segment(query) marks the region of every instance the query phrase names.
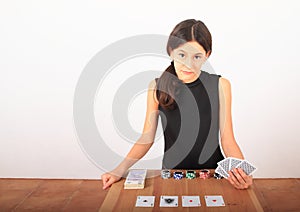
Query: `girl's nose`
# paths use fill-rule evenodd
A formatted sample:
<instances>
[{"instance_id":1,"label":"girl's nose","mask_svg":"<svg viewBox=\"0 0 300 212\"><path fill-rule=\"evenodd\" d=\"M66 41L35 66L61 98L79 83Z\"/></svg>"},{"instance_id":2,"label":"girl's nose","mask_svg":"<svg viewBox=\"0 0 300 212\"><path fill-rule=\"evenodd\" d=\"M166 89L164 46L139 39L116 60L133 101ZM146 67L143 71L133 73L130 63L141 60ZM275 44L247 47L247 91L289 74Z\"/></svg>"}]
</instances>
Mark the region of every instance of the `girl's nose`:
<instances>
[{"instance_id":1,"label":"girl's nose","mask_svg":"<svg viewBox=\"0 0 300 212\"><path fill-rule=\"evenodd\" d=\"M184 60L184 65L190 69L192 68L192 62L191 58L186 58L185 62Z\"/></svg>"}]
</instances>

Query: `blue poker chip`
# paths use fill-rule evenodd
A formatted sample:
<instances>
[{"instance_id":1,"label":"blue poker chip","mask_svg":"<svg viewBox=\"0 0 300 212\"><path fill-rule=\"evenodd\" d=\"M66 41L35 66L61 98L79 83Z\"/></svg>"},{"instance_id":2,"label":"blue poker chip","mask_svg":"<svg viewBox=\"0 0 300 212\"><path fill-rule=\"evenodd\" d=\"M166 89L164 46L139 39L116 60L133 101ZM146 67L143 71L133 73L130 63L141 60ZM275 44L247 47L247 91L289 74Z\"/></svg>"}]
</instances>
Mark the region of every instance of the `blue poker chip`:
<instances>
[{"instance_id":1,"label":"blue poker chip","mask_svg":"<svg viewBox=\"0 0 300 212\"><path fill-rule=\"evenodd\" d=\"M177 179L182 179L183 177L183 172L181 171L175 171L173 175L174 179L179 180Z\"/></svg>"}]
</instances>

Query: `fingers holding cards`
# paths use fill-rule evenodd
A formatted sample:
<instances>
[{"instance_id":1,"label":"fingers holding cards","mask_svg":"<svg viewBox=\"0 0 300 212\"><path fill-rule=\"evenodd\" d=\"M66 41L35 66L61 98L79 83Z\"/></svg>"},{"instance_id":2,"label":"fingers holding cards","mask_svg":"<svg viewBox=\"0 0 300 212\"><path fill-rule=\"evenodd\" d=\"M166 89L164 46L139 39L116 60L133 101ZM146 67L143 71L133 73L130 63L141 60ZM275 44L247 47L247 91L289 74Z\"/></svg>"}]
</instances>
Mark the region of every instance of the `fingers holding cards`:
<instances>
[{"instance_id":1,"label":"fingers holding cards","mask_svg":"<svg viewBox=\"0 0 300 212\"><path fill-rule=\"evenodd\" d=\"M256 167L246 160L242 160L237 158L232 157L228 157L222 160L217 163L218 165L217 169L214 171L216 172L222 176L222 177L227 178L229 177L228 172L234 169L235 168L239 168L243 170L247 175L250 175L254 173L257 169Z\"/></svg>"},{"instance_id":2,"label":"fingers holding cards","mask_svg":"<svg viewBox=\"0 0 300 212\"><path fill-rule=\"evenodd\" d=\"M240 169L235 168L229 172L230 177L228 179L229 181L235 188L240 189L247 189L251 184L252 186L252 177L245 174L243 170L239 168Z\"/></svg>"},{"instance_id":3,"label":"fingers holding cards","mask_svg":"<svg viewBox=\"0 0 300 212\"><path fill-rule=\"evenodd\" d=\"M235 172L231 171L230 170L229 175L230 177L228 179L229 181L234 187L239 189L242 188L241 183L237 178L236 175L238 175L233 173Z\"/></svg>"}]
</instances>

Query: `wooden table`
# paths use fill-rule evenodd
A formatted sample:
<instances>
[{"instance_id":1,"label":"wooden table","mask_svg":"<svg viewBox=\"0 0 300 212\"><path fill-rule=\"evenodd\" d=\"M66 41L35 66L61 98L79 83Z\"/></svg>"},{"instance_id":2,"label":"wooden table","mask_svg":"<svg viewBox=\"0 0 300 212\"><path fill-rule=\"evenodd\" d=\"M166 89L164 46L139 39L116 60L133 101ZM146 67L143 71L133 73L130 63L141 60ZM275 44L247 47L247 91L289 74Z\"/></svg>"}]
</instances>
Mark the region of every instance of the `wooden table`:
<instances>
[{"instance_id":1,"label":"wooden table","mask_svg":"<svg viewBox=\"0 0 300 212\"><path fill-rule=\"evenodd\" d=\"M168 179L161 179L159 170L148 170L147 175L150 176L156 175L155 177L147 178L144 189L136 189L132 190L124 189L124 179L112 185L107 194L99 211L167 211L213 211L263 211L263 209L252 187L246 190L240 190L236 189L225 179L218 180L212 177L208 179L202 179L197 176L197 178L192 180L185 178L178 180L172 178ZM207 207L204 198L205 195L222 195L225 203L225 207ZM200 197L201 206L193 208L194 207L183 208L181 198L184 195L195 195ZM140 195L143 196L155 196L155 202L154 207L145 208L135 207L136 198ZM168 208L159 206L160 198L161 195L174 196L178 196L179 207L172 207Z\"/></svg>"}]
</instances>

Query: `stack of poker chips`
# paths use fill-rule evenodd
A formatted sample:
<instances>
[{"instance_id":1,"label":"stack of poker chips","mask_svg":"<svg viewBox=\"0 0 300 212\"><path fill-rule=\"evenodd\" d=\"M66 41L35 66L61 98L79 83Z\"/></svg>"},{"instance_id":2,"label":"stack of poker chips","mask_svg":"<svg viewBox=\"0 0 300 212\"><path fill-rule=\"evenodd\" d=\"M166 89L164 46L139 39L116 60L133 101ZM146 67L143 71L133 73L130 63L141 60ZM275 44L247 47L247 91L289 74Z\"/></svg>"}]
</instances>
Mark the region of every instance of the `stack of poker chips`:
<instances>
[{"instance_id":1,"label":"stack of poker chips","mask_svg":"<svg viewBox=\"0 0 300 212\"><path fill-rule=\"evenodd\" d=\"M210 174L210 171L206 169L202 169L204 170L200 170L199 174L200 178L205 179L209 178Z\"/></svg>"},{"instance_id":2,"label":"stack of poker chips","mask_svg":"<svg viewBox=\"0 0 300 212\"><path fill-rule=\"evenodd\" d=\"M183 172L181 171L175 171L173 175L174 179L178 180L183 178L184 176Z\"/></svg>"},{"instance_id":3,"label":"stack of poker chips","mask_svg":"<svg viewBox=\"0 0 300 212\"><path fill-rule=\"evenodd\" d=\"M223 178L220 174L216 173L214 173L214 178L217 179L222 179Z\"/></svg>"},{"instance_id":4,"label":"stack of poker chips","mask_svg":"<svg viewBox=\"0 0 300 212\"><path fill-rule=\"evenodd\" d=\"M191 179L197 178L196 177L196 172L193 170L187 170L186 173L186 178Z\"/></svg>"},{"instance_id":5,"label":"stack of poker chips","mask_svg":"<svg viewBox=\"0 0 300 212\"><path fill-rule=\"evenodd\" d=\"M177 180L181 179L185 177L187 178L188 179L195 179L197 175L197 174L195 170L186 170L185 175L185 176L183 171L178 170L174 172L173 173L173 178ZM210 170L206 169L203 169L199 171L199 178L204 179L208 179L210 176ZM161 170L161 178L166 179L168 179L172 177L172 173L170 169L165 169ZM220 174L216 173L214 173L213 177L216 179L221 179L223 178Z\"/></svg>"},{"instance_id":6,"label":"stack of poker chips","mask_svg":"<svg viewBox=\"0 0 300 212\"><path fill-rule=\"evenodd\" d=\"M165 179L171 178L171 174L170 170L164 169L165 170L161 170L161 176L164 180Z\"/></svg>"}]
</instances>

